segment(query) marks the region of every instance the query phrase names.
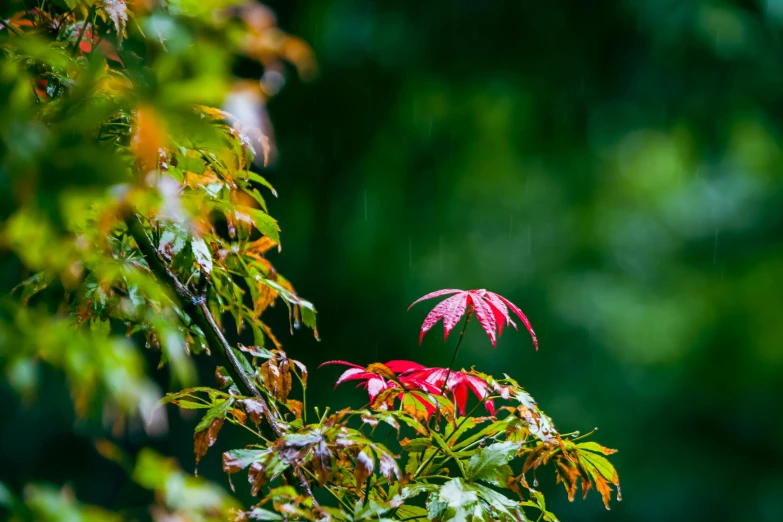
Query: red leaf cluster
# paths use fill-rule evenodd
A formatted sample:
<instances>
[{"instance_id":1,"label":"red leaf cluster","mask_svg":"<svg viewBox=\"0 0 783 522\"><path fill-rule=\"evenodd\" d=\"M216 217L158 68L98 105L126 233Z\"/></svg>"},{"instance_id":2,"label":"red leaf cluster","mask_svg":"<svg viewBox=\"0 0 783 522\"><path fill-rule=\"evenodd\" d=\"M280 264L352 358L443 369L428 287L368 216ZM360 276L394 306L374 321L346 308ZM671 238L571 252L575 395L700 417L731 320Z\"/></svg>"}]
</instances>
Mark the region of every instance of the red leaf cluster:
<instances>
[{"instance_id":1,"label":"red leaf cluster","mask_svg":"<svg viewBox=\"0 0 783 522\"><path fill-rule=\"evenodd\" d=\"M415 362L403 360L393 360L383 364L372 364L366 368L346 361L337 360L324 362L320 367L330 364L338 364L350 366L337 380L335 387L344 382L353 380L362 381L357 385L366 388L371 404L385 390L400 389L399 400L406 391L420 391L412 396L424 406L429 417L437 410L435 398L428 399L426 395L442 395L441 390L452 398L459 410L460 414L464 415L469 390L484 403L486 409L493 415L495 411L493 401L488 399L488 385L487 381L475 375L462 371L450 371L445 368L429 368Z\"/></svg>"},{"instance_id":2,"label":"red leaf cluster","mask_svg":"<svg viewBox=\"0 0 783 522\"><path fill-rule=\"evenodd\" d=\"M504 326L512 326L517 329L516 324L511 320L509 309L520 319L530 333L534 346L538 350L538 342L531 324L521 309L504 297L484 289L473 290L443 289L426 294L410 305L409 309L420 301L451 294L455 294L436 305L425 318L421 328L420 339L420 344L425 334L438 322L442 319L444 328L444 341L459 321L467 312L468 316L474 314L491 341L493 347L496 347L496 337L500 335Z\"/></svg>"}]
</instances>

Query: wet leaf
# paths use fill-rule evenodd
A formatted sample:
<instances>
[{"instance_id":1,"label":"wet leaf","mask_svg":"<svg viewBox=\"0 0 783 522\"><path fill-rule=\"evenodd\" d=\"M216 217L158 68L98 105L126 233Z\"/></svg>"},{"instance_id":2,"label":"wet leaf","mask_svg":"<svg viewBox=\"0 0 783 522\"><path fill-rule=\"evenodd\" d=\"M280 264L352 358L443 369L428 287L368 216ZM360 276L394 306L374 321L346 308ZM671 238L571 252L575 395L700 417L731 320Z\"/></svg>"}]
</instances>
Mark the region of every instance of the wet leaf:
<instances>
[{"instance_id":1,"label":"wet leaf","mask_svg":"<svg viewBox=\"0 0 783 522\"><path fill-rule=\"evenodd\" d=\"M501 466L506 464L517 455L520 445L514 442L501 442L492 444L486 447L478 449L471 458L466 468L467 478L472 481L479 480L495 480L494 471Z\"/></svg>"},{"instance_id":2,"label":"wet leaf","mask_svg":"<svg viewBox=\"0 0 783 522\"><path fill-rule=\"evenodd\" d=\"M237 408L231 408L230 412L236 420L242 424L245 424L246 418L247 417L244 411L241 410Z\"/></svg>"},{"instance_id":3,"label":"wet leaf","mask_svg":"<svg viewBox=\"0 0 783 522\"><path fill-rule=\"evenodd\" d=\"M402 448L406 451L413 453L419 453L423 452L432 447L432 443L430 439L423 437L412 439L404 439L400 441Z\"/></svg>"},{"instance_id":4,"label":"wet leaf","mask_svg":"<svg viewBox=\"0 0 783 522\"><path fill-rule=\"evenodd\" d=\"M196 427L194 431L199 432L206 429L207 427L212 425L213 421L219 419L224 419L234 402L233 399L229 398L213 406L209 409Z\"/></svg>"},{"instance_id":5,"label":"wet leaf","mask_svg":"<svg viewBox=\"0 0 783 522\"><path fill-rule=\"evenodd\" d=\"M373 472L375 468L375 459L372 451L368 446L363 449L357 454L356 461L356 465L354 473L357 488L361 488L367 479Z\"/></svg>"},{"instance_id":6,"label":"wet leaf","mask_svg":"<svg viewBox=\"0 0 783 522\"><path fill-rule=\"evenodd\" d=\"M372 373L383 377L392 380L396 378L396 375L388 367L381 363L371 363L366 369L367 373Z\"/></svg>"},{"instance_id":7,"label":"wet leaf","mask_svg":"<svg viewBox=\"0 0 783 522\"><path fill-rule=\"evenodd\" d=\"M428 513L427 509L419 506L405 504L400 506L397 510L397 516L402 520L423 520L427 518Z\"/></svg>"},{"instance_id":8,"label":"wet leaf","mask_svg":"<svg viewBox=\"0 0 783 522\"><path fill-rule=\"evenodd\" d=\"M209 424L208 428L198 431L194 435L194 451L197 464L209 449L217 440L217 436L221 429L224 422L224 418L216 418Z\"/></svg>"},{"instance_id":9,"label":"wet leaf","mask_svg":"<svg viewBox=\"0 0 783 522\"><path fill-rule=\"evenodd\" d=\"M204 240L200 238L194 238L191 242L191 248L195 257L196 262L199 266L206 274L210 274L213 267L212 254Z\"/></svg>"},{"instance_id":10,"label":"wet leaf","mask_svg":"<svg viewBox=\"0 0 783 522\"><path fill-rule=\"evenodd\" d=\"M474 509L479 500L477 493L471 488L461 479L455 478L445 483L436 494L431 496L428 500L428 514L431 520L457 520L464 521L473 519Z\"/></svg>"},{"instance_id":11,"label":"wet leaf","mask_svg":"<svg viewBox=\"0 0 783 522\"><path fill-rule=\"evenodd\" d=\"M401 479L401 471L395 458L388 451L380 452L376 449L379 459L379 473L383 476L387 478L390 482Z\"/></svg>"},{"instance_id":12,"label":"wet leaf","mask_svg":"<svg viewBox=\"0 0 783 522\"><path fill-rule=\"evenodd\" d=\"M267 360L261 367L260 371L265 385L275 398L282 402L286 401L292 388L292 382L290 362L283 352L277 352L275 357Z\"/></svg>"},{"instance_id":13,"label":"wet leaf","mask_svg":"<svg viewBox=\"0 0 783 522\"><path fill-rule=\"evenodd\" d=\"M241 401L248 415L252 421L257 427L261 422L264 416L264 405L259 400L255 399L245 399Z\"/></svg>"},{"instance_id":14,"label":"wet leaf","mask_svg":"<svg viewBox=\"0 0 783 522\"><path fill-rule=\"evenodd\" d=\"M587 442L582 442L577 444L576 447L580 449L597 453L601 453L605 455L609 455L614 454L618 450L605 447L593 441L589 441Z\"/></svg>"},{"instance_id":15,"label":"wet leaf","mask_svg":"<svg viewBox=\"0 0 783 522\"><path fill-rule=\"evenodd\" d=\"M238 205L236 212L237 218L251 224L263 234L276 243L280 244L279 230L280 230L276 220L275 220L268 214L262 210Z\"/></svg>"},{"instance_id":16,"label":"wet leaf","mask_svg":"<svg viewBox=\"0 0 783 522\"><path fill-rule=\"evenodd\" d=\"M288 409L292 412L297 419L302 419L303 408L303 404L301 401L289 399L285 404Z\"/></svg>"},{"instance_id":17,"label":"wet leaf","mask_svg":"<svg viewBox=\"0 0 783 522\"><path fill-rule=\"evenodd\" d=\"M318 481L322 485L328 481L332 468L332 454L328 446L322 438L313 448L313 454L312 458L313 468Z\"/></svg>"},{"instance_id":18,"label":"wet leaf","mask_svg":"<svg viewBox=\"0 0 783 522\"><path fill-rule=\"evenodd\" d=\"M227 388L233 384L233 379L225 368L221 366L217 366L215 372L215 379L218 386L223 389Z\"/></svg>"},{"instance_id":19,"label":"wet leaf","mask_svg":"<svg viewBox=\"0 0 783 522\"><path fill-rule=\"evenodd\" d=\"M222 457L223 465L223 471L229 474L233 474L245 469L254 462L266 456L269 452L268 450L254 449L237 449L224 452Z\"/></svg>"},{"instance_id":20,"label":"wet leaf","mask_svg":"<svg viewBox=\"0 0 783 522\"><path fill-rule=\"evenodd\" d=\"M237 345L241 352L249 353L251 356L267 359L274 357L274 354L270 351L264 348L257 346L246 346L240 343Z\"/></svg>"},{"instance_id":21,"label":"wet leaf","mask_svg":"<svg viewBox=\"0 0 783 522\"><path fill-rule=\"evenodd\" d=\"M124 0L101 0L99 4L114 24L117 33L118 43L121 44L123 37L126 36L126 27L128 16L127 11L127 7Z\"/></svg>"},{"instance_id":22,"label":"wet leaf","mask_svg":"<svg viewBox=\"0 0 783 522\"><path fill-rule=\"evenodd\" d=\"M534 346L538 350L538 343L534 332L527 318L518 307L502 296L483 289L466 291L454 289L445 289L429 293L413 302L409 308L424 300L451 294L457 294L446 299L434 307L425 318L420 331L420 344L425 334L439 321L443 320L445 340L463 315L474 313L480 324L495 348L496 338L502 331L503 325L512 325L516 330L516 325L511 321L508 309L518 316L528 330L532 338Z\"/></svg>"}]
</instances>

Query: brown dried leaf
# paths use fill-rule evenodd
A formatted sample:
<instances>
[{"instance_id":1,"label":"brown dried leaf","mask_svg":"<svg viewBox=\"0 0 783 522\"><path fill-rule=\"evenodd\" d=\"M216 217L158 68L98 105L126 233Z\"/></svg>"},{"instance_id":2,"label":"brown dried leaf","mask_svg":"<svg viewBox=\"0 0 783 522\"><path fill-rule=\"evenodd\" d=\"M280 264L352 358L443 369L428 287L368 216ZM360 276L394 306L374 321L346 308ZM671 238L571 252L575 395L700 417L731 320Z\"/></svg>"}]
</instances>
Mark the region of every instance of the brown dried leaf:
<instances>
[{"instance_id":1,"label":"brown dried leaf","mask_svg":"<svg viewBox=\"0 0 783 522\"><path fill-rule=\"evenodd\" d=\"M356 487L361 488L364 483L373 472L375 468L375 461L372 450L368 447L366 447L358 453L356 460L356 466L354 471L354 475L356 480Z\"/></svg>"},{"instance_id":2,"label":"brown dried leaf","mask_svg":"<svg viewBox=\"0 0 783 522\"><path fill-rule=\"evenodd\" d=\"M222 457L223 465L223 471L227 474L233 474L238 472L242 470L243 468L241 459L233 457L228 452L224 452Z\"/></svg>"},{"instance_id":3,"label":"brown dried leaf","mask_svg":"<svg viewBox=\"0 0 783 522\"><path fill-rule=\"evenodd\" d=\"M297 419L301 419L303 411L303 402L296 400L288 400L286 403L286 407L293 413Z\"/></svg>"},{"instance_id":4,"label":"brown dried leaf","mask_svg":"<svg viewBox=\"0 0 783 522\"><path fill-rule=\"evenodd\" d=\"M318 482L322 485L326 483L331 472L331 461L332 455L326 442L323 439L313 447L313 451L312 462L314 471Z\"/></svg>"},{"instance_id":5,"label":"brown dried leaf","mask_svg":"<svg viewBox=\"0 0 783 522\"><path fill-rule=\"evenodd\" d=\"M388 367L381 363L373 363L368 366L366 370L368 373L372 373L387 378L391 380L395 380L396 376Z\"/></svg>"},{"instance_id":6,"label":"brown dried leaf","mask_svg":"<svg viewBox=\"0 0 783 522\"><path fill-rule=\"evenodd\" d=\"M375 410L390 410L394 408L394 403L398 396L401 390L395 387L396 388L388 388L380 393L371 404L371 408Z\"/></svg>"},{"instance_id":7,"label":"brown dried leaf","mask_svg":"<svg viewBox=\"0 0 783 522\"><path fill-rule=\"evenodd\" d=\"M261 283L256 286L257 296L253 304L253 318L258 319L263 312L272 304L273 304L278 295L277 291L265 284Z\"/></svg>"},{"instance_id":8,"label":"brown dried leaf","mask_svg":"<svg viewBox=\"0 0 783 522\"><path fill-rule=\"evenodd\" d=\"M251 494L255 497L267 481L266 474L266 460L254 462L250 467L248 473L248 478L251 485Z\"/></svg>"},{"instance_id":9,"label":"brown dried leaf","mask_svg":"<svg viewBox=\"0 0 783 522\"><path fill-rule=\"evenodd\" d=\"M268 166L272 148L270 138L266 135L262 135L260 138L261 142L263 158L263 165L265 168Z\"/></svg>"},{"instance_id":10,"label":"brown dried leaf","mask_svg":"<svg viewBox=\"0 0 783 522\"><path fill-rule=\"evenodd\" d=\"M234 408L229 411L234 415L234 416L236 420L240 422L241 424L245 424L247 416L243 410L236 408Z\"/></svg>"},{"instance_id":11,"label":"brown dried leaf","mask_svg":"<svg viewBox=\"0 0 783 522\"><path fill-rule=\"evenodd\" d=\"M569 501L574 501L575 496L578 485L578 480L582 477L576 465L564 460L559 459L557 465L557 471L558 481L562 481L566 489Z\"/></svg>"},{"instance_id":12,"label":"brown dried leaf","mask_svg":"<svg viewBox=\"0 0 783 522\"><path fill-rule=\"evenodd\" d=\"M194 434L194 451L197 464L206 453L209 447L211 447L215 442L224 422L224 418L218 418L213 420L209 427Z\"/></svg>"},{"instance_id":13,"label":"brown dried leaf","mask_svg":"<svg viewBox=\"0 0 783 522\"><path fill-rule=\"evenodd\" d=\"M256 399L245 399L241 402L244 406L246 411L253 423L257 426L261 423L264 413L264 406L261 402Z\"/></svg>"},{"instance_id":14,"label":"brown dried leaf","mask_svg":"<svg viewBox=\"0 0 783 522\"><path fill-rule=\"evenodd\" d=\"M401 480L401 474L399 466L392 456L386 453L381 453L379 456L379 472L391 482L395 480Z\"/></svg>"},{"instance_id":15,"label":"brown dried leaf","mask_svg":"<svg viewBox=\"0 0 783 522\"><path fill-rule=\"evenodd\" d=\"M221 366L217 366L215 372L215 377L216 383L219 388L223 389L230 385L233 381L227 370Z\"/></svg>"},{"instance_id":16,"label":"brown dried leaf","mask_svg":"<svg viewBox=\"0 0 783 522\"><path fill-rule=\"evenodd\" d=\"M238 342L237 346L240 351L247 353L255 357L264 357L264 358L268 357L268 352L257 346L254 345L248 346Z\"/></svg>"},{"instance_id":17,"label":"brown dried leaf","mask_svg":"<svg viewBox=\"0 0 783 522\"><path fill-rule=\"evenodd\" d=\"M607 481L602 477L598 476L594 476L594 480L595 486L597 490L601 495L604 504L606 509L609 510L610 508L609 503L611 499L611 495L612 491Z\"/></svg>"},{"instance_id":18,"label":"brown dried leaf","mask_svg":"<svg viewBox=\"0 0 783 522\"><path fill-rule=\"evenodd\" d=\"M279 356L268 360L261 366L261 374L266 386L272 393L275 398L282 402L286 401L292 388L292 379L290 373L290 366L287 358Z\"/></svg>"},{"instance_id":19,"label":"brown dried leaf","mask_svg":"<svg viewBox=\"0 0 783 522\"><path fill-rule=\"evenodd\" d=\"M547 455L551 448L546 444L541 444L531 451L527 458L523 466L522 472L526 473L532 468L537 468L544 463Z\"/></svg>"},{"instance_id":20,"label":"brown dried leaf","mask_svg":"<svg viewBox=\"0 0 783 522\"><path fill-rule=\"evenodd\" d=\"M276 243L266 236L262 236L261 238L246 245L244 251L246 255L257 258L261 258L268 250L278 245Z\"/></svg>"},{"instance_id":21,"label":"brown dried leaf","mask_svg":"<svg viewBox=\"0 0 783 522\"><path fill-rule=\"evenodd\" d=\"M418 407L416 402L412 401L403 401L400 406L403 411L415 419L420 422L427 422L429 417L426 410L422 409ZM400 390L396 390L398 394ZM376 404L378 401L376 399ZM375 404L372 406L375 407Z\"/></svg>"}]
</instances>

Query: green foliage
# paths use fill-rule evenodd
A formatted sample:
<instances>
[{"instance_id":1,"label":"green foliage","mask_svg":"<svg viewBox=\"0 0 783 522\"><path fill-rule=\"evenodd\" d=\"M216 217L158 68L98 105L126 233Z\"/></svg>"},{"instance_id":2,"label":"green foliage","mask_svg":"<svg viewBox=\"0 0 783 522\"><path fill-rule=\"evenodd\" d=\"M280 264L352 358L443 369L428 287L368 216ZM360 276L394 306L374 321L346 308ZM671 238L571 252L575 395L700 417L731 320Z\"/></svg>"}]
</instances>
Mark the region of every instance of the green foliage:
<instances>
[{"instance_id":1,"label":"green foliage","mask_svg":"<svg viewBox=\"0 0 783 522\"><path fill-rule=\"evenodd\" d=\"M270 130L246 127L242 118L211 106L248 87L232 80L226 68L231 52L243 53L272 71L289 61L305 76L314 69L308 46L275 28L267 8L230 2L172 2L152 10L138 2L133 13L122 0L91 2L73 1L15 14L5 25L0 50L1 172L13 187L13 205L4 205L0 238L25 276L0 306L0 363L12 388L34 399L43 365L64 374L77 416L84 420L101 416L119 431L140 417L151 431L155 406L173 405L201 416L192 436L196 464L205 456L228 425L252 437L247 447L225 450L222 460L226 474L246 473L256 505L245 510L218 486L180 471L175 463L144 448L132 457L109 441L94 441L99 452L128 471L131 480L155 497L148 513L156 520L409 520L419 518L435 520L556 520L526 474L550 463L572 500L579 482L584 493L595 487L607 508L620 479L606 456L614 451L571 434L560 434L528 393L509 377L498 379L472 369L428 368L404 360L350 367L337 382L362 379L371 399L365 408L318 412L307 422L307 367L282 351L282 343L261 318L278 302L287 308L291 332L303 324L317 336L315 310L273 266L267 255L281 244L280 229L264 198L277 193L259 171L273 159ZM494 345L503 326L513 325L507 305L538 343L526 316L507 299L483 289L460 292L430 313L422 332L443 318L447 333L464 316L466 325L473 314ZM79 504L66 488L30 485L20 494L1 488L0 501L18 519L109 520L130 518ZM159 368L169 368L171 392L162 398L145 365L141 344L159 349ZM220 356L215 387L198 386L192 355ZM276 90L264 79L250 90L251 99L265 100ZM252 331L253 345L229 343L227 334ZM466 414L470 392L478 400ZM482 404L489 416L473 415Z\"/></svg>"}]
</instances>

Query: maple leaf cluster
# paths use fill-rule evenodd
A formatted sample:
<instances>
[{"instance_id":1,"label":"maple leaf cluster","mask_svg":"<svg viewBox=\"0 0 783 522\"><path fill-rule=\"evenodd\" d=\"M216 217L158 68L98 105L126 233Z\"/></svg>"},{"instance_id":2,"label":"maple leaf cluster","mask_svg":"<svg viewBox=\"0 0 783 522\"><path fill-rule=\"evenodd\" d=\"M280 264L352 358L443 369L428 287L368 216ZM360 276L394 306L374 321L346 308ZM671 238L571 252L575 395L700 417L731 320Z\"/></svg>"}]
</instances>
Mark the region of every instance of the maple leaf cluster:
<instances>
[{"instance_id":1,"label":"maple leaf cluster","mask_svg":"<svg viewBox=\"0 0 783 522\"><path fill-rule=\"evenodd\" d=\"M434 396L446 395L451 397L461 415L464 415L469 391L473 393L477 399L484 402L485 407L493 416L495 412L493 401L488 398L489 385L485 379L464 371L451 371L447 368L427 367L413 361L401 360L392 360L384 364L374 363L365 368L350 362L336 360L326 362L321 365L338 364L350 366L338 379L335 386L347 381L362 381L357 385L367 390L371 404L377 405L379 397L387 397L402 400L406 392L419 392L410 395L425 408L427 419L437 411L438 401ZM382 394L390 390L397 390L397 394Z\"/></svg>"},{"instance_id":2,"label":"maple leaf cluster","mask_svg":"<svg viewBox=\"0 0 783 522\"><path fill-rule=\"evenodd\" d=\"M326 362L321 365L340 364L351 367L338 378L335 387L344 382L353 380L362 381L357 385L367 389L371 405L377 403L381 394L393 403L395 395L383 393L392 390L399 390L395 398L402 400L406 392L417 392L411 395L423 406L428 418L437 411L438 401L434 396L448 395L463 416L469 390L482 402L493 417L495 413L494 405L488 394L488 382L483 378L463 370L454 371L450 368L427 367L415 362L403 360L393 360L383 364L375 363L365 367L346 361L336 360ZM514 304L503 296L483 289L475 290L443 289L426 294L412 303L409 308L424 300L454 294L437 305L427 315L421 328L419 342L438 321L443 320L445 340L462 317L466 315L466 325L472 313L476 316L482 328L487 334L493 346L505 326L517 327L510 317L509 309L521 320L528 330L537 350L538 343L530 322L522 311Z\"/></svg>"}]
</instances>

